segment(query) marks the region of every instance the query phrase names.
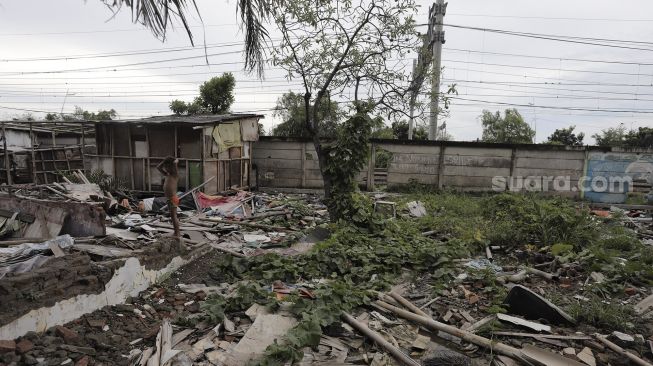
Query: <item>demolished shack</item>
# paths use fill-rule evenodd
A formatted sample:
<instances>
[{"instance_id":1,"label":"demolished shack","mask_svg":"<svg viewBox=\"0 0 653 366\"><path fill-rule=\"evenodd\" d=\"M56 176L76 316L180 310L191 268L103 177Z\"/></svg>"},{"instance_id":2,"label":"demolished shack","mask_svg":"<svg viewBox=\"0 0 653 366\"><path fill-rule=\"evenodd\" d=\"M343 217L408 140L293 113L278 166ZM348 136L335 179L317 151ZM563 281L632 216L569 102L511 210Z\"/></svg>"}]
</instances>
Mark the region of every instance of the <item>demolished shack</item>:
<instances>
[{"instance_id":1,"label":"demolished shack","mask_svg":"<svg viewBox=\"0 0 653 366\"><path fill-rule=\"evenodd\" d=\"M250 186L250 175L252 143L258 140L258 121L265 116L255 114L227 114L223 115L181 116L160 116L141 119L101 121L95 124L96 131L97 153L88 156L91 170L100 169L125 183L132 191L151 192L162 192L163 177L155 167L167 156L178 158L179 176L178 188L185 191L198 186L215 176L203 189L209 192L223 191L233 186L241 187Z\"/></svg>"},{"instance_id":2,"label":"demolished shack","mask_svg":"<svg viewBox=\"0 0 653 366\"><path fill-rule=\"evenodd\" d=\"M21 183L35 183L44 184L62 181L62 174L77 170L84 170L84 147L93 148L94 144L94 129L91 123L83 121L66 122L34 121L17 121L0 121L2 132L2 142L0 156L0 183L12 184Z\"/></svg>"}]
</instances>

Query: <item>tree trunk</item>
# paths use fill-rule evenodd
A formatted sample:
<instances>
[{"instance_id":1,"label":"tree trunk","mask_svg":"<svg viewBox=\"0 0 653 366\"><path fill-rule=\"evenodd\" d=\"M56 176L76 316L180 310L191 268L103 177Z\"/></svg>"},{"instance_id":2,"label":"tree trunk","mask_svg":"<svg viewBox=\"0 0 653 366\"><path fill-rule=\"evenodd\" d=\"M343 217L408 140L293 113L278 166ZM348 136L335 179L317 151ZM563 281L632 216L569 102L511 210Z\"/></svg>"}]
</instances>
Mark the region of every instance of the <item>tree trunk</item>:
<instances>
[{"instance_id":1,"label":"tree trunk","mask_svg":"<svg viewBox=\"0 0 653 366\"><path fill-rule=\"evenodd\" d=\"M328 157L326 152L325 152L321 143L318 139L314 139L314 147L316 151L320 170L324 183L324 191L325 199L329 199L331 196L331 190L332 184L331 177L326 174L327 161Z\"/></svg>"}]
</instances>

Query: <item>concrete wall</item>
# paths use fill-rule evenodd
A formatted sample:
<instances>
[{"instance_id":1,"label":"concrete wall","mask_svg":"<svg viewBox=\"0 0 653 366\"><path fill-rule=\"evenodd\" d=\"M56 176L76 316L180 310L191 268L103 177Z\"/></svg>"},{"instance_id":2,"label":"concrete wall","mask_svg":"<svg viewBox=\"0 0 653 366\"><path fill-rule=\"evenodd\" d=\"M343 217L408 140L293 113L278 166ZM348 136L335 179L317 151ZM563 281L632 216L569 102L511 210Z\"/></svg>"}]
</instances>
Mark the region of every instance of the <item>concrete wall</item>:
<instances>
[{"instance_id":1,"label":"concrete wall","mask_svg":"<svg viewBox=\"0 0 653 366\"><path fill-rule=\"evenodd\" d=\"M259 186L264 187L287 188L322 188L323 184L316 152L312 142L291 139L285 140L261 137L259 141L253 144L252 157L252 164L256 166L255 174ZM359 180L362 184L367 178L367 168L360 173Z\"/></svg>"},{"instance_id":2,"label":"concrete wall","mask_svg":"<svg viewBox=\"0 0 653 366\"><path fill-rule=\"evenodd\" d=\"M653 176L653 151L620 150L616 148L582 147L570 147L551 145L520 145L461 142L442 142L383 140L372 140L370 165L360 174L360 183L367 183L368 172L381 149L392 154L387 170L387 186L400 186L415 183L431 185L439 188L466 191L485 191L502 190L524 191L529 190L549 192L574 198L585 198L600 202L623 202L626 196L625 191L615 192L595 192L590 184L586 184L587 190L583 192L578 186L582 177L593 179L597 177L628 177L641 180ZM272 188L322 188L322 182L315 150L309 140L268 137L261 137L260 141L254 144L252 162L256 167L258 186Z\"/></svg>"}]
</instances>

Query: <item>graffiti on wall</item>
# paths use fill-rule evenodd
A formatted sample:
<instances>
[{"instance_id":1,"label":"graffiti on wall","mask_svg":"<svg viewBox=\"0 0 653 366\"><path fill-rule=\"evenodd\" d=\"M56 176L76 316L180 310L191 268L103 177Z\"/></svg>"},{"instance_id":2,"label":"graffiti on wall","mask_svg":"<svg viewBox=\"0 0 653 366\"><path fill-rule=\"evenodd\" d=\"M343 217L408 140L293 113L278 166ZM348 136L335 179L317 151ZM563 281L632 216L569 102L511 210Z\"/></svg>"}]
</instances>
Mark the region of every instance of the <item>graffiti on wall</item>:
<instances>
[{"instance_id":1,"label":"graffiti on wall","mask_svg":"<svg viewBox=\"0 0 653 366\"><path fill-rule=\"evenodd\" d=\"M622 152L610 152L606 153L598 152L591 152L588 158L586 176L591 179L598 180L626 182L621 185L616 185L607 190L597 190L587 186L583 197L593 202L614 203L622 203L626 201L627 193L632 190L632 182L642 181L653 185L653 154L632 153Z\"/></svg>"}]
</instances>

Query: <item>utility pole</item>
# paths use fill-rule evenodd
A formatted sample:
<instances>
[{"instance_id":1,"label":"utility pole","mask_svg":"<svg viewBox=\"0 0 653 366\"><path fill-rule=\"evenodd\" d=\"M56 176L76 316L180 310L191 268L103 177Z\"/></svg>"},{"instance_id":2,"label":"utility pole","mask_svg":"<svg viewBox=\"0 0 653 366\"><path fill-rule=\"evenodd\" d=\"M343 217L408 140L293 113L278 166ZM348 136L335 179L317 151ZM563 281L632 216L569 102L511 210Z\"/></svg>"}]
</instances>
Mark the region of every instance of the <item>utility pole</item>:
<instances>
[{"instance_id":1,"label":"utility pole","mask_svg":"<svg viewBox=\"0 0 653 366\"><path fill-rule=\"evenodd\" d=\"M429 31L431 35L431 41L433 54L432 67L433 78L432 82L430 108L429 125L429 140L436 140L437 135L438 115L438 110L440 83L441 56L442 50L442 46L445 42L443 27L443 22L446 11L447 4L442 0L437 0L437 3L432 6L429 11ZM435 31L432 31L434 25Z\"/></svg>"},{"instance_id":2,"label":"utility pole","mask_svg":"<svg viewBox=\"0 0 653 366\"><path fill-rule=\"evenodd\" d=\"M408 135L408 139L411 140L413 139L414 121L414 109L415 105L416 93L411 93L410 106L409 126ZM417 72L417 60L414 59L413 62L412 75L413 79L414 79Z\"/></svg>"}]
</instances>

